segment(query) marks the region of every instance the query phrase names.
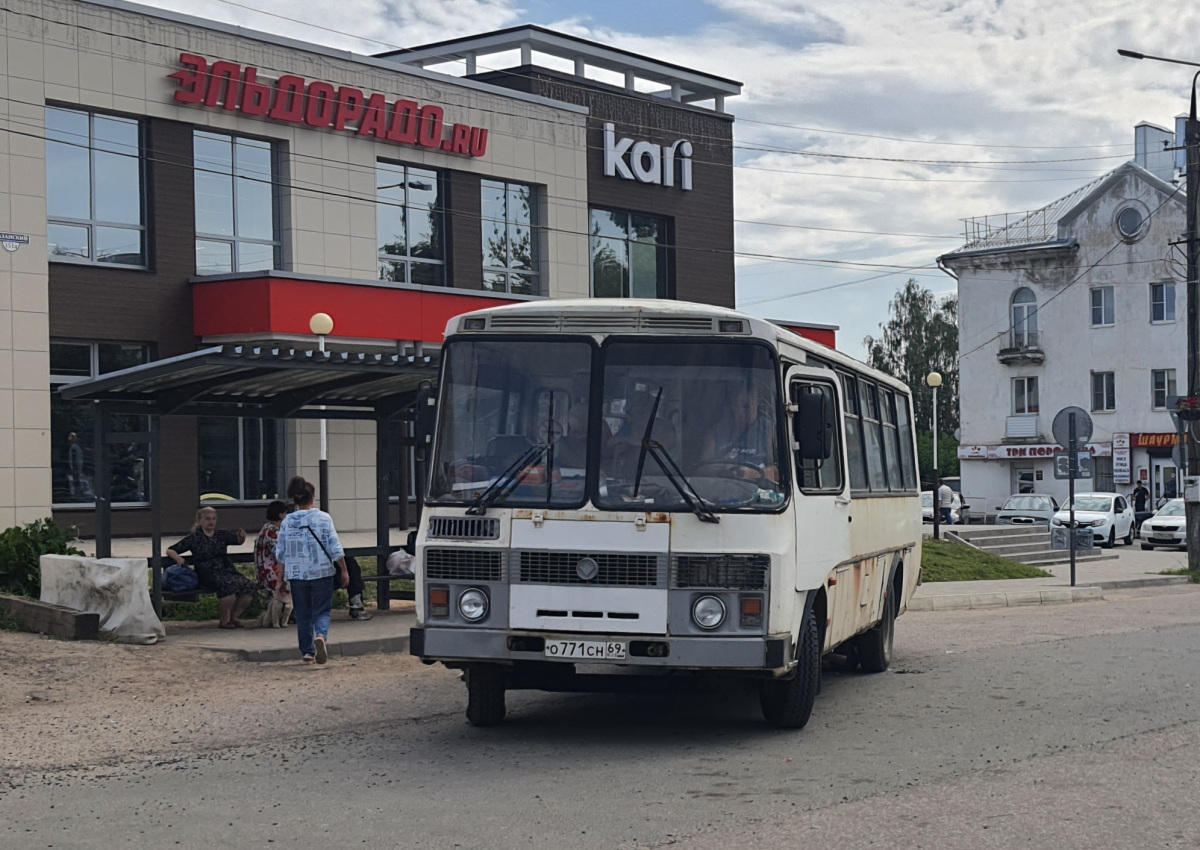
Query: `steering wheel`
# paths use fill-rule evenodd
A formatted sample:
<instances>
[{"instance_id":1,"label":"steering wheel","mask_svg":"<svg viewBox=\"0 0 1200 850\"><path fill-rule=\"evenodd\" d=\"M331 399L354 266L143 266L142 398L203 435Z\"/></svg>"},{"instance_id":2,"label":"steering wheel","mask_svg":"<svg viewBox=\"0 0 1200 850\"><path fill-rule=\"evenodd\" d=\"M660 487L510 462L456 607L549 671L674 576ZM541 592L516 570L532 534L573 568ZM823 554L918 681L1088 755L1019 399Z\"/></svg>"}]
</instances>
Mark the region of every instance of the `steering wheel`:
<instances>
[{"instance_id":1,"label":"steering wheel","mask_svg":"<svg viewBox=\"0 0 1200 850\"><path fill-rule=\"evenodd\" d=\"M744 475L738 475L739 480L748 480L760 482L767 478L765 471L761 468L748 462L735 459L722 458L701 461L694 466L697 471L703 468L713 466L720 466L742 468L750 470L754 473L753 477Z\"/></svg>"}]
</instances>

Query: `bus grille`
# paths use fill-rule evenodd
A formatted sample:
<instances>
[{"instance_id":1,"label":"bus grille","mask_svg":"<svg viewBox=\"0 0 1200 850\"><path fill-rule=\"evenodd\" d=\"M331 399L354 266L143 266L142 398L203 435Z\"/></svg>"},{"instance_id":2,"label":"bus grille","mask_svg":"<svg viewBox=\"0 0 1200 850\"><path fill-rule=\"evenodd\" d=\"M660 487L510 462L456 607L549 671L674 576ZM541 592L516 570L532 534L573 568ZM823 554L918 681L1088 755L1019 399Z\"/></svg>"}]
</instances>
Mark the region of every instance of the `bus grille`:
<instances>
[{"instance_id":1,"label":"bus grille","mask_svg":"<svg viewBox=\"0 0 1200 850\"><path fill-rule=\"evenodd\" d=\"M679 555L672 557L671 585L677 588L713 588L747 590L767 589L771 559L766 555L717 555Z\"/></svg>"},{"instance_id":2,"label":"bus grille","mask_svg":"<svg viewBox=\"0 0 1200 850\"><path fill-rule=\"evenodd\" d=\"M425 549L425 576L427 580L502 581L502 559L500 550L442 549Z\"/></svg>"},{"instance_id":3,"label":"bus grille","mask_svg":"<svg viewBox=\"0 0 1200 850\"><path fill-rule=\"evenodd\" d=\"M513 553L521 582L531 583L565 585L616 586L630 587L655 587L660 585L660 556L651 554L598 553L576 552L527 551ZM599 567L595 577L587 580L581 578L578 563L585 558L592 558Z\"/></svg>"},{"instance_id":4,"label":"bus grille","mask_svg":"<svg viewBox=\"0 0 1200 850\"><path fill-rule=\"evenodd\" d=\"M476 539L499 539L499 520L495 518L471 517L442 517L431 517L429 522L428 537L433 538Z\"/></svg>"}]
</instances>

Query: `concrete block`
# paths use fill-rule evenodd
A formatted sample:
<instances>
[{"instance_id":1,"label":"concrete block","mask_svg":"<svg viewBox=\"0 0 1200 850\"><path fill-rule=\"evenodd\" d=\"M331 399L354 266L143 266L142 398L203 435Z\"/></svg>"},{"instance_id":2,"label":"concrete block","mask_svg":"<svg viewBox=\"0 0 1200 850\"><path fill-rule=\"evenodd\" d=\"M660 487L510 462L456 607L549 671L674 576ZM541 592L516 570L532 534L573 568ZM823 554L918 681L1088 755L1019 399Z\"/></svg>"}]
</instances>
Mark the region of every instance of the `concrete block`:
<instances>
[{"instance_id":1,"label":"concrete block","mask_svg":"<svg viewBox=\"0 0 1200 850\"><path fill-rule=\"evenodd\" d=\"M981 594L971 594L969 597L970 603L969 607L973 609L977 608L1000 607L1004 607L1008 605L1007 596L1005 593L985 593Z\"/></svg>"},{"instance_id":2,"label":"concrete block","mask_svg":"<svg viewBox=\"0 0 1200 850\"><path fill-rule=\"evenodd\" d=\"M99 614L80 612L35 600L0 594L0 605L6 608L13 617L17 619L25 630L69 640L93 640L99 637Z\"/></svg>"},{"instance_id":3,"label":"concrete block","mask_svg":"<svg viewBox=\"0 0 1200 850\"><path fill-rule=\"evenodd\" d=\"M1069 603L1073 601L1071 588L1053 588L1040 590L1041 600L1042 604L1048 604Z\"/></svg>"},{"instance_id":4,"label":"concrete block","mask_svg":"<svg viewBox=\"0 0 1200 850\"><path fill-rule=\"evenodd\" d=\"M1006 594L1007 600L1009 606L1033 605L1038 605L1042 603L1041 593L1037 590L1023 590L1019 591L1011 591Z\"/></svg>"}]
</instances>

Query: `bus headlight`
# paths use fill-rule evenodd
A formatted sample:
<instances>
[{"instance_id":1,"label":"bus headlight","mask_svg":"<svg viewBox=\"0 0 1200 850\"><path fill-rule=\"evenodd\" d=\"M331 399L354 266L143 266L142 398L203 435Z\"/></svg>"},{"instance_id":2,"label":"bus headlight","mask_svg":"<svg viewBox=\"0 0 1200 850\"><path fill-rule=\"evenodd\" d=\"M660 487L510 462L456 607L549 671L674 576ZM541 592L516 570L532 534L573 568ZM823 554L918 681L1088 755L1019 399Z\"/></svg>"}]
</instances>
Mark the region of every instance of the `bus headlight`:
<instances>
[{"instance_id":1,"label":"bus headlight","mask_svg":"<svg viewBox=\"0 0 1200 850\"><path fill-rule=\"evenodd\" d=\"M458 602L458 609L463 618L471 622L476 622L484 618L488 612L488 599L486 593L479 589L471 588L464 591L460 596Z\"/></svg>"},{"instance_id":2,"label":"bus headlight","mask_svg":"<svg viewBox=\"0 0 1200 850\"><path fill-rule=\"evenodd\" d=\"M724 622L726 615L726 609L724 604L719 598L712 596L702 596L695 601L692 610L692 617L697 626L706 630L716 629Z\"/></svg>"}]
</instances>

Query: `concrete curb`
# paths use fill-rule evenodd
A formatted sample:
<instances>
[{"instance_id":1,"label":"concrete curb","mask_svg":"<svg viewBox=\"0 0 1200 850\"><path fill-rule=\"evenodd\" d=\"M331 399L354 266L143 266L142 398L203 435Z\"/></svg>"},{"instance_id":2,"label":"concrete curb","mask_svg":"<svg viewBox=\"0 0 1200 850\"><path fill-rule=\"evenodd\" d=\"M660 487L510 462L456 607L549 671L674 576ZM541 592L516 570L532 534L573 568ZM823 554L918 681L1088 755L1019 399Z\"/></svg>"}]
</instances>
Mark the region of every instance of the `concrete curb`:
<instances>
[{"instance_id":1,"label":"concrete curb","mask_svg":"<svg viewBox=\"0 0 1200 850\"><path fill-rule=\"evenodd\" d=\"M933 611L1057 604L1103 599L1102 587L1097 586L1069 588L1061 587L986 593L934 595L910 599L907 611Z\"/></svg>"},{"instance_id":2,"label":"concrete curb","mask_svg":"<svg viewBox=\"0 0 1200 850\"><path fill-rule=\"evenodd\" d=\"M329 657L352 657L380 653L407 653L409 649L409 635L335 642L330 643L327 648ZM251 649L197 645L197 648L234 655L241 661L261 662L299 661L299 649L294 646L283 648Z\"/></svg>"}]
</instances>

